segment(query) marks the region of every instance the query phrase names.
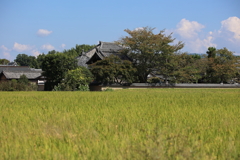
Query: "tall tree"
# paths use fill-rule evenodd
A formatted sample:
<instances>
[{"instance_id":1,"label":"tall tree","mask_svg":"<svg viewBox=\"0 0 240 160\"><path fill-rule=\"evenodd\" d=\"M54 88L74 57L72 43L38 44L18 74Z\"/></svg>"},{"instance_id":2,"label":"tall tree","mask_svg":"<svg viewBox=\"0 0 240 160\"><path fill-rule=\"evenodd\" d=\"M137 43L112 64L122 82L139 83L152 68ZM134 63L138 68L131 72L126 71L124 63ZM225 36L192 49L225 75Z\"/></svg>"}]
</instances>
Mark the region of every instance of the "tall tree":
<instances>
[{"instance_id":1,"label":"tall tree","mask_svg":"<svg viewBox=\"0 0 240 160\"><path fill-rule=\"evenodd\" d=\"M10 61L6 59L0 59L0 63L1 65L5 65L9 63L10 63Z\"/></svg>"},{"instance_id":2,"label":"tall tree","mask_svg":"<svg viewBox=\"0 0 240 160\"><path fill-rule=\"evenodd\" d=\"M213 68L214 64L214 60L216 56L216 51L218 50L214 47L209 47L207 52L205 53L207 53L208 63L206 64L208 67L206 71L206 75L207 74L205 78L205 82L216 83L217 80L215 76L214 75L214 70Z\"/></svg>"},{"instance_id":3,"label":"tall tree","mask_svg":"<svg viewBox=\"0 0 240 160\"><path fill-rule=\"evenodd\" d=\"M39 54L36 59L39 67L40 68L42 69L42 62L43 62L46 55L43 53L41 54Z\"/></svg>"},{"instance_id":4,"label":"tall tree","mask_svg":"<svg viewBox=\"0 0 240 160\"><path fill-rule=\"evenodd\" d=\"M206 67L204 59L201 59L201 57L193 55L189 55L185 53L183 53L175 56L176 68L175 66L176 70L173 73L173 78L175 78L175 81L178 82L187 83L191 83L195 82L198 83L198 80L202 78L202 77L206 71Z\"/></svg>"},{"instance_id":5,"label":"tall tree","mask_svg":"<svg viewBox=\"0 0 240 160\"><path fill-rule=\"evenodd\" d=\"M208 58L215 58L216 56L216 48L214 47L209 47L207 52L206 52L208 56Z\"/></svg>"},{"instance_id":6,"label":"tall tree","mask_svg":"<svg viewBox=\"0 0 240 160\"><path fill-rule=\"evenodd\" d=\"M184 45L182 42L178 42L177 44L173 45L170 44L176 39L172 38L172 34L168 35L164 35L164 31L160 31L159 33L155 34L153 33L154 29L155 28L145 27L144 28L136 30L132 30L126 29L125 31L130 35L124 37L119 40L119 43L127 49L123 52L128 55L133 61L133 65L136 67L139 81L142 82L147 82L147 77L151 72L156 70L157 69L167 78L171 69L170 58L171 60L172 55L182 49Z\"/></svg>"},{"instance_id":7,"label":"tall tree","mask_svg":"<svg viewBox=\"0 0 240 160\"><path fill-rule=\"evenodd\" d=\"M90 69L94 76L96 81L100 83L109 84L115 83L122 84L127 83L131 83L134 81L136 69L134 68L133 67L131 62L127 60L122 60L117 56L112 55L112 56L106 58L100 61L98 61L91 65Z\"/></svg>"},{"instance_id":8,"label":"tall tree","mask_svg":"<svg viewBox=\"0 0 240 160\"><path fill-rule=\"evenodd\" d=\"M71 56L76 57L81 55L83 51L85 52L95 47L95 45L90 45L84 44L80 45L76 44L75 48L72 48L68 50L65 50L62 52Z\"/></svg>"},{"instance_id":9,"label":"tall tree","mask_svg":"<svg viewBox=\"0 0 240 160\"><path fill-rule=\"evenodd\" d=\"M96 46L94 45L88 45L86 44L78 45L76 43L75 50L79 56L80 55L81 55L82 52L84 51L84 52L88 51Z\"/></svg>"},{"instance_id":10,"label":"tall tree","mask_svg":"<svg viewBox=\"0 0 240 160\"><path fill-rule=\"evenodd\" d=\"M222 48L224 49L218 49L216 52L216 56L213 63L214 63L213 67L212 68L214 72L214 76L218 78L219 79L221 83L226 82L231 79L236 77L238 71L237 64L238 63L237 59L238 58L233 55L233 52L230 51L226 48Z\"/></svg>"},{"instance_id":11,"label":"tall tree","mask_svg":"<svg viewBox=\"0 0 240 160\"><path fill-rule=\"evenodd\" d=\"M28 66L32 68L39 68L38 61L37 63L36 57L32 56L29 56L25 54L18 54L15 60L13 61L17 62L18 65L23 66Z\"/></svg>"},{"instance_id":12,"label":"tall tree","mask_svg":"<svg viewBox=\"0 0 240 160\"><path fill-rule=\"evenodd\" d=\"M72 70L76 68L77 68L77 64L76 59L73 58L63 53L59 53L59 52L57 53L47 54L44 59L42 63L43 75L46 77L47 81L45 86L45 90L52 90L54 86L61 82L65 76L68 71L68 70Z\"/></svg>"},{"instance_id":13,"label":"tall tree","mask_svg":"<svg viewBox=\"0 0 240 160\"><path fill-rule=\"evenodd\" d=\"M92 74L87 68L83 67L79 67L73 70L69 70L60 84L59 84L53 89L63 91L68 91L83 90L83 88L89 90L89 86L88 86L93 79L93 75Z\"/></svg>"}]
</instances>

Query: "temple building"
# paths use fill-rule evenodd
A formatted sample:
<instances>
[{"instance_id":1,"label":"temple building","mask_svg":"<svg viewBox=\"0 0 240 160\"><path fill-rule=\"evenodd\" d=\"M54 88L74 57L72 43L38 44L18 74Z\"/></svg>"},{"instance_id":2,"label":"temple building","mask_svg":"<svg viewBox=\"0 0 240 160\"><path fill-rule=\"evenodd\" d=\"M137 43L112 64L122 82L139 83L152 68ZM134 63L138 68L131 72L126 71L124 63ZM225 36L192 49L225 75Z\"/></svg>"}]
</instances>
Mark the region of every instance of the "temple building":
<instances>
[{"instance_id":1,"label":"temple building","mask_svg":"<svg viewBox=\"0 0 240 160\"><path fill-rule=\"evenodd\" d=\"M110 56L111 55L115 55L120 57L121 59L126 60L130 60L127 56L120 54L120 51L124 48L114 43L108 42L102 42L100 41L98 45L97 45L93 48L90 50L86 52L82 52L82 53L77 59L78 66L83 66L88 68L88 65L94 63L99 60L101 60L105 58Z\"/></svg>"}]
</instances>

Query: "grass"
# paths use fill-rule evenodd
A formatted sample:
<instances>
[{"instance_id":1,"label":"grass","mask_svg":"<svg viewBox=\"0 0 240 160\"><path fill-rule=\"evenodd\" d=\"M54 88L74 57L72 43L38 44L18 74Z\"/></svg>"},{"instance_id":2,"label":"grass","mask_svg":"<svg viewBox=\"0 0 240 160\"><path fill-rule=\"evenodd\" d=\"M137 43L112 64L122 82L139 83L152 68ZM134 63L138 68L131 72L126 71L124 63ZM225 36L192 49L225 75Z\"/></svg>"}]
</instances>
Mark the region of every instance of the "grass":
<instances>
[{"instance_id":1,"label":"grass","mask_svg":"<svg viewBox=\"0 0 240 160\"><path fill-rule=\"evenodd\" d=\"M138 159L240 159L240 89L160 89L132 90L119 90L111 92L0 92L0 159Z\"/></svg>"}]
</instances>

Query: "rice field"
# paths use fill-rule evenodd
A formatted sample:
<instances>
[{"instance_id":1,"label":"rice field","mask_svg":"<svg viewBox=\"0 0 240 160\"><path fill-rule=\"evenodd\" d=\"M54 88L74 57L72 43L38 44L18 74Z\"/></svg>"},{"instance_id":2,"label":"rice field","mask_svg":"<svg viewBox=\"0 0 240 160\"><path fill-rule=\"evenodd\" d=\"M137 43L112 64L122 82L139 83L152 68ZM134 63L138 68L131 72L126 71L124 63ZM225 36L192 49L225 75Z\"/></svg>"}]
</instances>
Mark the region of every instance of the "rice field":
<instances>
[{"instance_id":1,"label":"rice field","mask_svg":"<svg viewBox=\"0 0 240 160\"><path fill-rule=\"evenodd\" d=\"M109 92L0 92L0 159L84 159L112 159L116 160L129 159L134 159L138 160L145 159L180 159L202 159L206 160L223 159L240 159L240 89L135 89L137 90L126 89Z\"/></svg>"}]
</instances>

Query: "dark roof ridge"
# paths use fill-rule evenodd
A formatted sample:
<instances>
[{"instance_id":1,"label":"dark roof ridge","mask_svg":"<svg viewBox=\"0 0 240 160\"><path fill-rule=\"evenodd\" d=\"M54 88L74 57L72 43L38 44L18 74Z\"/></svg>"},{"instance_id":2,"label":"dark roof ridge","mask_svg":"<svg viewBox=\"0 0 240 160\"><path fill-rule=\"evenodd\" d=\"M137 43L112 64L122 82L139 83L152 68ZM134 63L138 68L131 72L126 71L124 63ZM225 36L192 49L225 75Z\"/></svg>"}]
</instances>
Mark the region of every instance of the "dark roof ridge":
<instances>
[{"instance_id":1,"label":"dark roof ridge","mask_svg":"<svg viewBox=\"0 0 240 160\"><path fill-rule=\"evenodd\" d=\"M17 68L15 67L22 68L31 68L28 66L16 66L4 65L0 65L0 67L8 67Z\"/></svg>"},{"instance_id":2,"label":"dark roof ridge","mask_svg":"<svg viewBox=\"0 0 240 160\"><path fill-rule=\"evenodd\" d=\"M105 58L105 56L100 49L99 52L103 58L104 56Z\"/></svg>"},{"instance_id":3,"label":"dark roof ridge","mask_svg":"<svg viewBox=\"0 0 240 160\"><path fill-rule=\"evenodd\" d=\"M7 72L20 73L41 73L44 71L39 71L29 70L25 70L19 71L13 70L15 71L9 70L3 70L1 71L6 73Z\"/></svg>"}]
</instances>

